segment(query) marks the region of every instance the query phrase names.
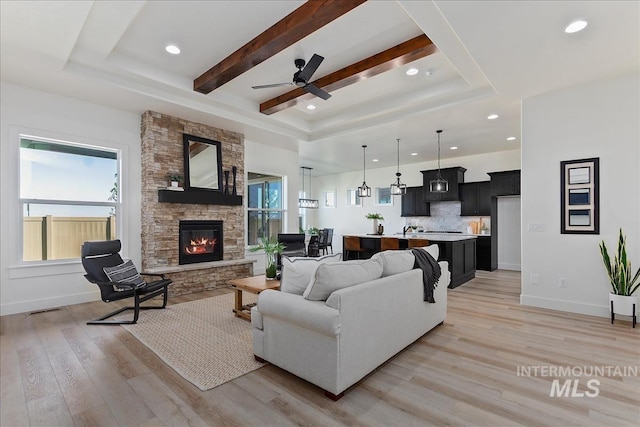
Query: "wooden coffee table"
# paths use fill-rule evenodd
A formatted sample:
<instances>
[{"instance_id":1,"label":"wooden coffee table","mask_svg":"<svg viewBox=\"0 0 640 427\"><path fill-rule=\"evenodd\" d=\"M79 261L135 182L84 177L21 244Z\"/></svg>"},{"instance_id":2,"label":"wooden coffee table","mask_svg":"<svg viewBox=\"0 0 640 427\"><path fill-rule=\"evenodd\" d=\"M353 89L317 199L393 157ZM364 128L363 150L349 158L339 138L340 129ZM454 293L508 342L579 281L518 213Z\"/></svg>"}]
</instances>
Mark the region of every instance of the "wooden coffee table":
<instances>
[{"instance_id":1,"label":"wooden coffee table","mask_svg":"<svg viewBox=\"0 0 640 427\"><path fill-rule=\"evenodd\" d=\"M251 308L256 304L251 304L243 305L242 300L242 292L247 292L257 294L268 289L279 289L280 285L280 280L266 280L265 274L260 276L255 276L239 279L233 279L228 282L235 291L235 307L233 310L236 316L249 320L251 320Z\"/></svg>"}]
</instances>

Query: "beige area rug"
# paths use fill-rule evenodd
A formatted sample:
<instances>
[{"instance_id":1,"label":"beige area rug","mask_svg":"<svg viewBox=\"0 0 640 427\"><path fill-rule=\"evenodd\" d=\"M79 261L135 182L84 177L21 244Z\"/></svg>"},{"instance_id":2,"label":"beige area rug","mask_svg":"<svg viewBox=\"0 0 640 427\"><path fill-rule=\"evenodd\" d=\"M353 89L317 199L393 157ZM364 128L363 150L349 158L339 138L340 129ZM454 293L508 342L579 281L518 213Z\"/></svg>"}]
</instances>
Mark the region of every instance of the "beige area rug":
<instances>
[{"instance_id":1,"label":"beige area rug","mask_svg":"<svg viewBox=\"0 0 640 427\"><path fill-rule=\"evenodd\" d=\"M163 310L143 310L136 325L120 325L150 349L180 375L203 391L211 389L261 367L263 364L256 362L253 355L251 325L249 321L235 317L232 311L234 304L234 293L169 306ZM243 303L255 303L257 295L243 293Z\"/></svg>"}]
</instances>

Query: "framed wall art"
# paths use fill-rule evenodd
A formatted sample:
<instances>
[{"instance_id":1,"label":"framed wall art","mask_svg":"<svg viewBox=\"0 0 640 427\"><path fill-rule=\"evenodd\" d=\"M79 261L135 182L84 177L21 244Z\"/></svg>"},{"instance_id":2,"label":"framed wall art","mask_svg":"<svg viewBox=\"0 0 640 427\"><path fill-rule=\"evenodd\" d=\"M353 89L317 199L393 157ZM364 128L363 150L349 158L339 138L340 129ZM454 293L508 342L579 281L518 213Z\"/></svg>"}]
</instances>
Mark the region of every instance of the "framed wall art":
<instances>
[{"instance_id":1,"label":"framed wall art","mask_svg":"<svg viewBox=\"0 0 640 427\"><path fill-rule=\"evenodd\" d=\"M586 159L567 161L561 161L561 234L599 234L599 158Z\"/></svg>"}]
</instances>

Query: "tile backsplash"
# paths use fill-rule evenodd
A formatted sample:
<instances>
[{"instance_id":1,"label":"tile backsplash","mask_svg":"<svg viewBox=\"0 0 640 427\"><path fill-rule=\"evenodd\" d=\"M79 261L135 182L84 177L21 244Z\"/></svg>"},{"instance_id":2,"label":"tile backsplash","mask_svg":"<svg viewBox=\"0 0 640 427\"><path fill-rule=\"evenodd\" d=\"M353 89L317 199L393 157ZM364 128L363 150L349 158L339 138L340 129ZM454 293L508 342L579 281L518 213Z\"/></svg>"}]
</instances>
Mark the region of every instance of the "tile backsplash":
<instances>
[{"instance_id":1,"label":"tile backsplash","mask_svg":"<svg viewBox=\"0 0 640 427\"><path fill-rule=\"evenodd\" d=\"M461 202L457 201L449 202L431 202L430 207L431 217L409 217L405 218L405 225L409 224L416 225L426 231L460 231L466 233L471 221L479 221L481 217L488 229L490 226L490 216L477 217L469 216L460 217L460 208Z\"/></svg>"}]
</instances>

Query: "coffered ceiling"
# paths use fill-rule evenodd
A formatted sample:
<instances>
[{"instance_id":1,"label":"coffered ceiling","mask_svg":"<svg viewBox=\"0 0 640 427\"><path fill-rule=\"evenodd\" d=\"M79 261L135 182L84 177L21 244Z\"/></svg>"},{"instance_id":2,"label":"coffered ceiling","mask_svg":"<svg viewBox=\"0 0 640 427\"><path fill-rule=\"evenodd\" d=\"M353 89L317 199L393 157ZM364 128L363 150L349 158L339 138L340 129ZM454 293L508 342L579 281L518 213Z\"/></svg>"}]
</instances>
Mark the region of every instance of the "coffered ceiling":
<instances>
[{"instance_id":1,"label":"coffered ceiling","mask_svg":"<svg viewBox=\"0 0 640 427\"><path fill-rule=\"evenodd\" d=\"M520 148L520 102L525 98L618 74L639 72L640 8L636 1L391 1L369 0L206 94L194 91L194 79L301 6L304 1L235 1L19 1L0 1L0 47L2 80L136 112L150 109L242 132L249 140L299 150L302 164L314 167L315 175L360 169L362 143L368 144L367 156L380 159L376 166L395 166L395 139L401 138L401 163L432 160L436 157L436 129L443 129L443 158ZM312 99L269 115L260 113L260 104L293 89L286 87L255 90L251 86L291 81L297 57L307 60L315 53L326 58L312 77L313 81L425 33L438 49L433 54L331 92L330 100ZM564 34L564 27L577 18L589 21L588 27L578 34ZM164 49L169 44L180 46L180 55L169 55ZM418 68L417 75L406 75L408 68ZM499 114L497 120L487 120L488 114Z\"/></svg>"}]
</instances>

